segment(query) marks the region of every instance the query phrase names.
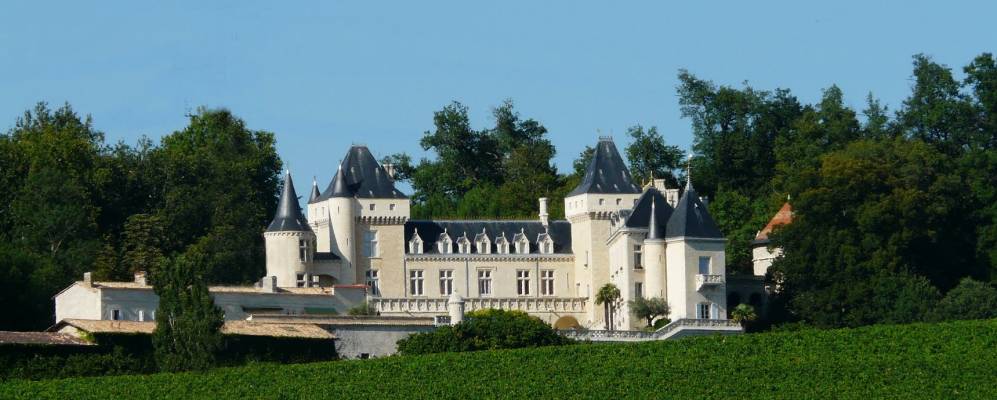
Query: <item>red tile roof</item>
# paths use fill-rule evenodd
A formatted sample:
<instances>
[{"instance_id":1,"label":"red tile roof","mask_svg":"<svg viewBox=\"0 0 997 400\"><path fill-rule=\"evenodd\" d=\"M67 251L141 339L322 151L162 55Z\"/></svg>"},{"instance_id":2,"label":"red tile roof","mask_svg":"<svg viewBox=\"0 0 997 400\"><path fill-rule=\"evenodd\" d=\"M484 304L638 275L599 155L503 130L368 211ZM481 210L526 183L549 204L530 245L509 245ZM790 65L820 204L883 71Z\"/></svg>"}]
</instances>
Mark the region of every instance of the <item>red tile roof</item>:
<instances>
[{"instance_id":1,"label":"red tile roof","mask_svg":"<svg viewBox=\"0 0 997 400\"><path fill-rule=\"evenodd\" d=\"M83 339L68 334L53 332L26 332L0 331L0 345L22 344L39 345L60 345L83 346L88 346L93 344Z\"/></svg>"},{"instance_id":2,"label":"red tile roof","mask_svg":"<svg viewBox=\"0 0 997 400\"><path fill-rule=\"evenodd\" d=\"M776 227L791 223L793 216L793 211L790 203L786 202L764 228L756 235L755 240L760 241L768 240L768 236Z\"/></svg>"}]
</instances>

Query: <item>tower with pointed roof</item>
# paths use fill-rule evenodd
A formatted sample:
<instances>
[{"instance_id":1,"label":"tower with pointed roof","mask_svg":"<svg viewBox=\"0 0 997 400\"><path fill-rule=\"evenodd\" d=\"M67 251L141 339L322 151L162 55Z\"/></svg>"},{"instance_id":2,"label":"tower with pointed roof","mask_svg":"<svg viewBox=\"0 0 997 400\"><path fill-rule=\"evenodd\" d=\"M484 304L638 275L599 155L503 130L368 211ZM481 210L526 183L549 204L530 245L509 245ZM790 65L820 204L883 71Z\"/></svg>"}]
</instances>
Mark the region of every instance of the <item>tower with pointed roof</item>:
<instances>
[{"instance_id":1,"label":"tower with pointed roof","mask_svg":"<svg viewBox=\"0 0 997 400\"><path fill-rule=\"evenodd\" d=\"M381 165L365 145L353 145L337 167L336 173L325 190L309 202L308 208L317 237L318 251L329 252L341 258L343 265L343 279L351 283L370 283L372 270L382 270L382 274L393 274L397 268L380 268L381 264L400 265L403 261L400 253L381 250L390 246L404 246L404 224L410 216L410 200L394 186L393 169ZM389 285L401 285L403 278L399 270L397 277L383 275L378 278L389 292L393 289Z\"/></svg>"},{"instance_id":2,"label":"tower with pointed roof","mask_svg":"<svg viewBox=\"0 0 997 400\"><path fill-rule=\"evenodd\" d=\"M591 326L599 326L605 317L592 299L599 288L610 282L611 271L610 256L606 242L610 233L610 216L616 211L632 208L641 194L640 188L635 184L625 163L611 137L600 137L592 158L581 181L565 198L565 215L571 224L572 248L575 258L576 296L589 298L588 317Z\"/></svg>"},{"instance_id":3,"label":"tower with pointed roof","mask_svg":"<svg viewBox=\"0 0 997 400\"><path fill-rule=\"evenodd\" d=\"M726 297L725 250L726 240L716 225L692 184L690 171L687 175L686 186L676 205L674 210L665 227L666 257L666 292L671 311L670 318L674 320L687 318L710 319L726 319Z\"/></svg>"},{"instance_id":4,"label":"tower with pointed roof","mask_svg":"<svg viewBox=\"0 0 997 400\"><path fill-rule=\"evenodd\" d=\"M308 264L313 260L315 251L315 235L301 211L291 176L288 171L284 177L282 191L277 210L273 219L264 234L266 254L266 263L267 277L276 277L278 287L290 287L297 286L299 281L308 281L306 277Z\"/></svg>"}]
</instances>

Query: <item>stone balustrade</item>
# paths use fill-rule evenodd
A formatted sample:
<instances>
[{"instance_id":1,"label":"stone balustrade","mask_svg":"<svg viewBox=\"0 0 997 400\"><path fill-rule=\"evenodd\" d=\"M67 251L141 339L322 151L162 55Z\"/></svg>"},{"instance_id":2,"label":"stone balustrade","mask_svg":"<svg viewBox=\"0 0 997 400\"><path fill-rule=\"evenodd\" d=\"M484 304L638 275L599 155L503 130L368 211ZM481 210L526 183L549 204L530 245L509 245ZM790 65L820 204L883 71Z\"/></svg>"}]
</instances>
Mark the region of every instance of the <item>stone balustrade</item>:
<instances>
[{"instance_id":1,"label":"stone balustrade","mask_svg":"<svg viewBox=\"0 0 997 400\"><path fill-rule=\"evenodd\" d=\"M465 311L471 311L483 309L493 309L518 310L530 313L584 313L586 308L586 298L542 297L530 297L496 298L487 297L483 298L465 298ZM396 313L408 313L412 314L423 313L447 313L447 298L371 298L370 302L378 312L383 314Z\"/></svg>"},{"instance_id":2,"label":"stone balustrade","mask_svg":"<svg viewBox=\"0 0 997 400\"><path fill-rule=\"evenodd\" d=\"M680 319L670 323L656 331L651 332L626 330L560 330L561 335L578 340L617 342L633 342L657 340L665 340L673 337L686 336L682 334L734 333L740 333L744 331L739 324L731 320L707 319Z\"/></svg>"},{"instance_id":3,"label":"stone balustrade","mask_svg":"<svg viewBox=\"0 0 997 400\"><path fill-rule=\"evenodd\" d=\"M723 286L725 283L725 276L720 274L697 274L696 277L697 290L701 290L706 287L710 287Z\"/></svg>"}]
</instances>

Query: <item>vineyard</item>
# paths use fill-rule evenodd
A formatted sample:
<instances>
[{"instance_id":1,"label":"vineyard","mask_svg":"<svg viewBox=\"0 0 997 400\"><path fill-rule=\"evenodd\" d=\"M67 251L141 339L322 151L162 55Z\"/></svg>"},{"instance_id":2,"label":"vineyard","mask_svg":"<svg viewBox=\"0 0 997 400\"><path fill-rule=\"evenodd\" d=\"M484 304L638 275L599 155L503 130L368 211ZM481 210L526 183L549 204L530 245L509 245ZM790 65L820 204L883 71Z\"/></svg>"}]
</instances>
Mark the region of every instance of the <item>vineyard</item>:
<instances>
[{"instance_id":1,"label":"vineyard","mask_svg":"<svg viewBox=\"0 0 997 400\"><path fill-rule=\"evenodd\" d=\"M822 331L814 330L734 336L699 337L674 341L633 344L594 344L500 351L489 351L291 365L260 364L195 373L166 374L13 382L0 386L0 398L200 398L225 399L278 398L600 398L964 398L997 398L997 320L928 324L898 325Z\"/></svg>"}]
</instances>

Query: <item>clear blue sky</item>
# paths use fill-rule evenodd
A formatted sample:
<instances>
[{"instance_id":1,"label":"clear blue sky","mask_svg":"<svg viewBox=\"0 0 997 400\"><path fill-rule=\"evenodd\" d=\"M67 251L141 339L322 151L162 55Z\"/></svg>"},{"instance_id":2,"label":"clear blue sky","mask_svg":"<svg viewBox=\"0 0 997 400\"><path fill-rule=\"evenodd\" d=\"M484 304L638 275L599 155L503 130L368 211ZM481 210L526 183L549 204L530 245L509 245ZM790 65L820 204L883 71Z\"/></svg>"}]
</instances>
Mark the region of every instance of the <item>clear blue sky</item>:
<instances>
[{"instance_id":1,"label":"clear blue sky","mask_svg":"<svg viewBox=\"0 0 997 400\"><path fill-rule=\"evenodd\" d=\"M980 52L997 52L997 6L994 2L852 1L816 2L788 1L673 2L493 1L416 2L140 1L73 2L10 1L0 10L0 129L7 130L34 102L71 103L78 112L91 115L110 141L134 142L141 134L156 138L185 126L185 109L201 105L230 108L252 128L276 132L279 152L301 187L315 174L324 188L351 142L368 144L377 156L403 151L421 155L417 139L432 126L432 113L454 99L467 104L477 128L491 123L490 108L511 97L522 115L545 123L559 152L555 162L564 171L585 145L595 143L598 128L625 144L624 131L630 124L658 125L667 141L687 149L692 141L689 122L680 117L674 88L680 67L718 83L738 85L745 81L758 88L788 87L805 103L819 98L821 89L836 83L844 90L849 105L861 109L870 90L895 110L910 89L911 55L922 52L958 70Z\"/></svg>"}]
</instances>

